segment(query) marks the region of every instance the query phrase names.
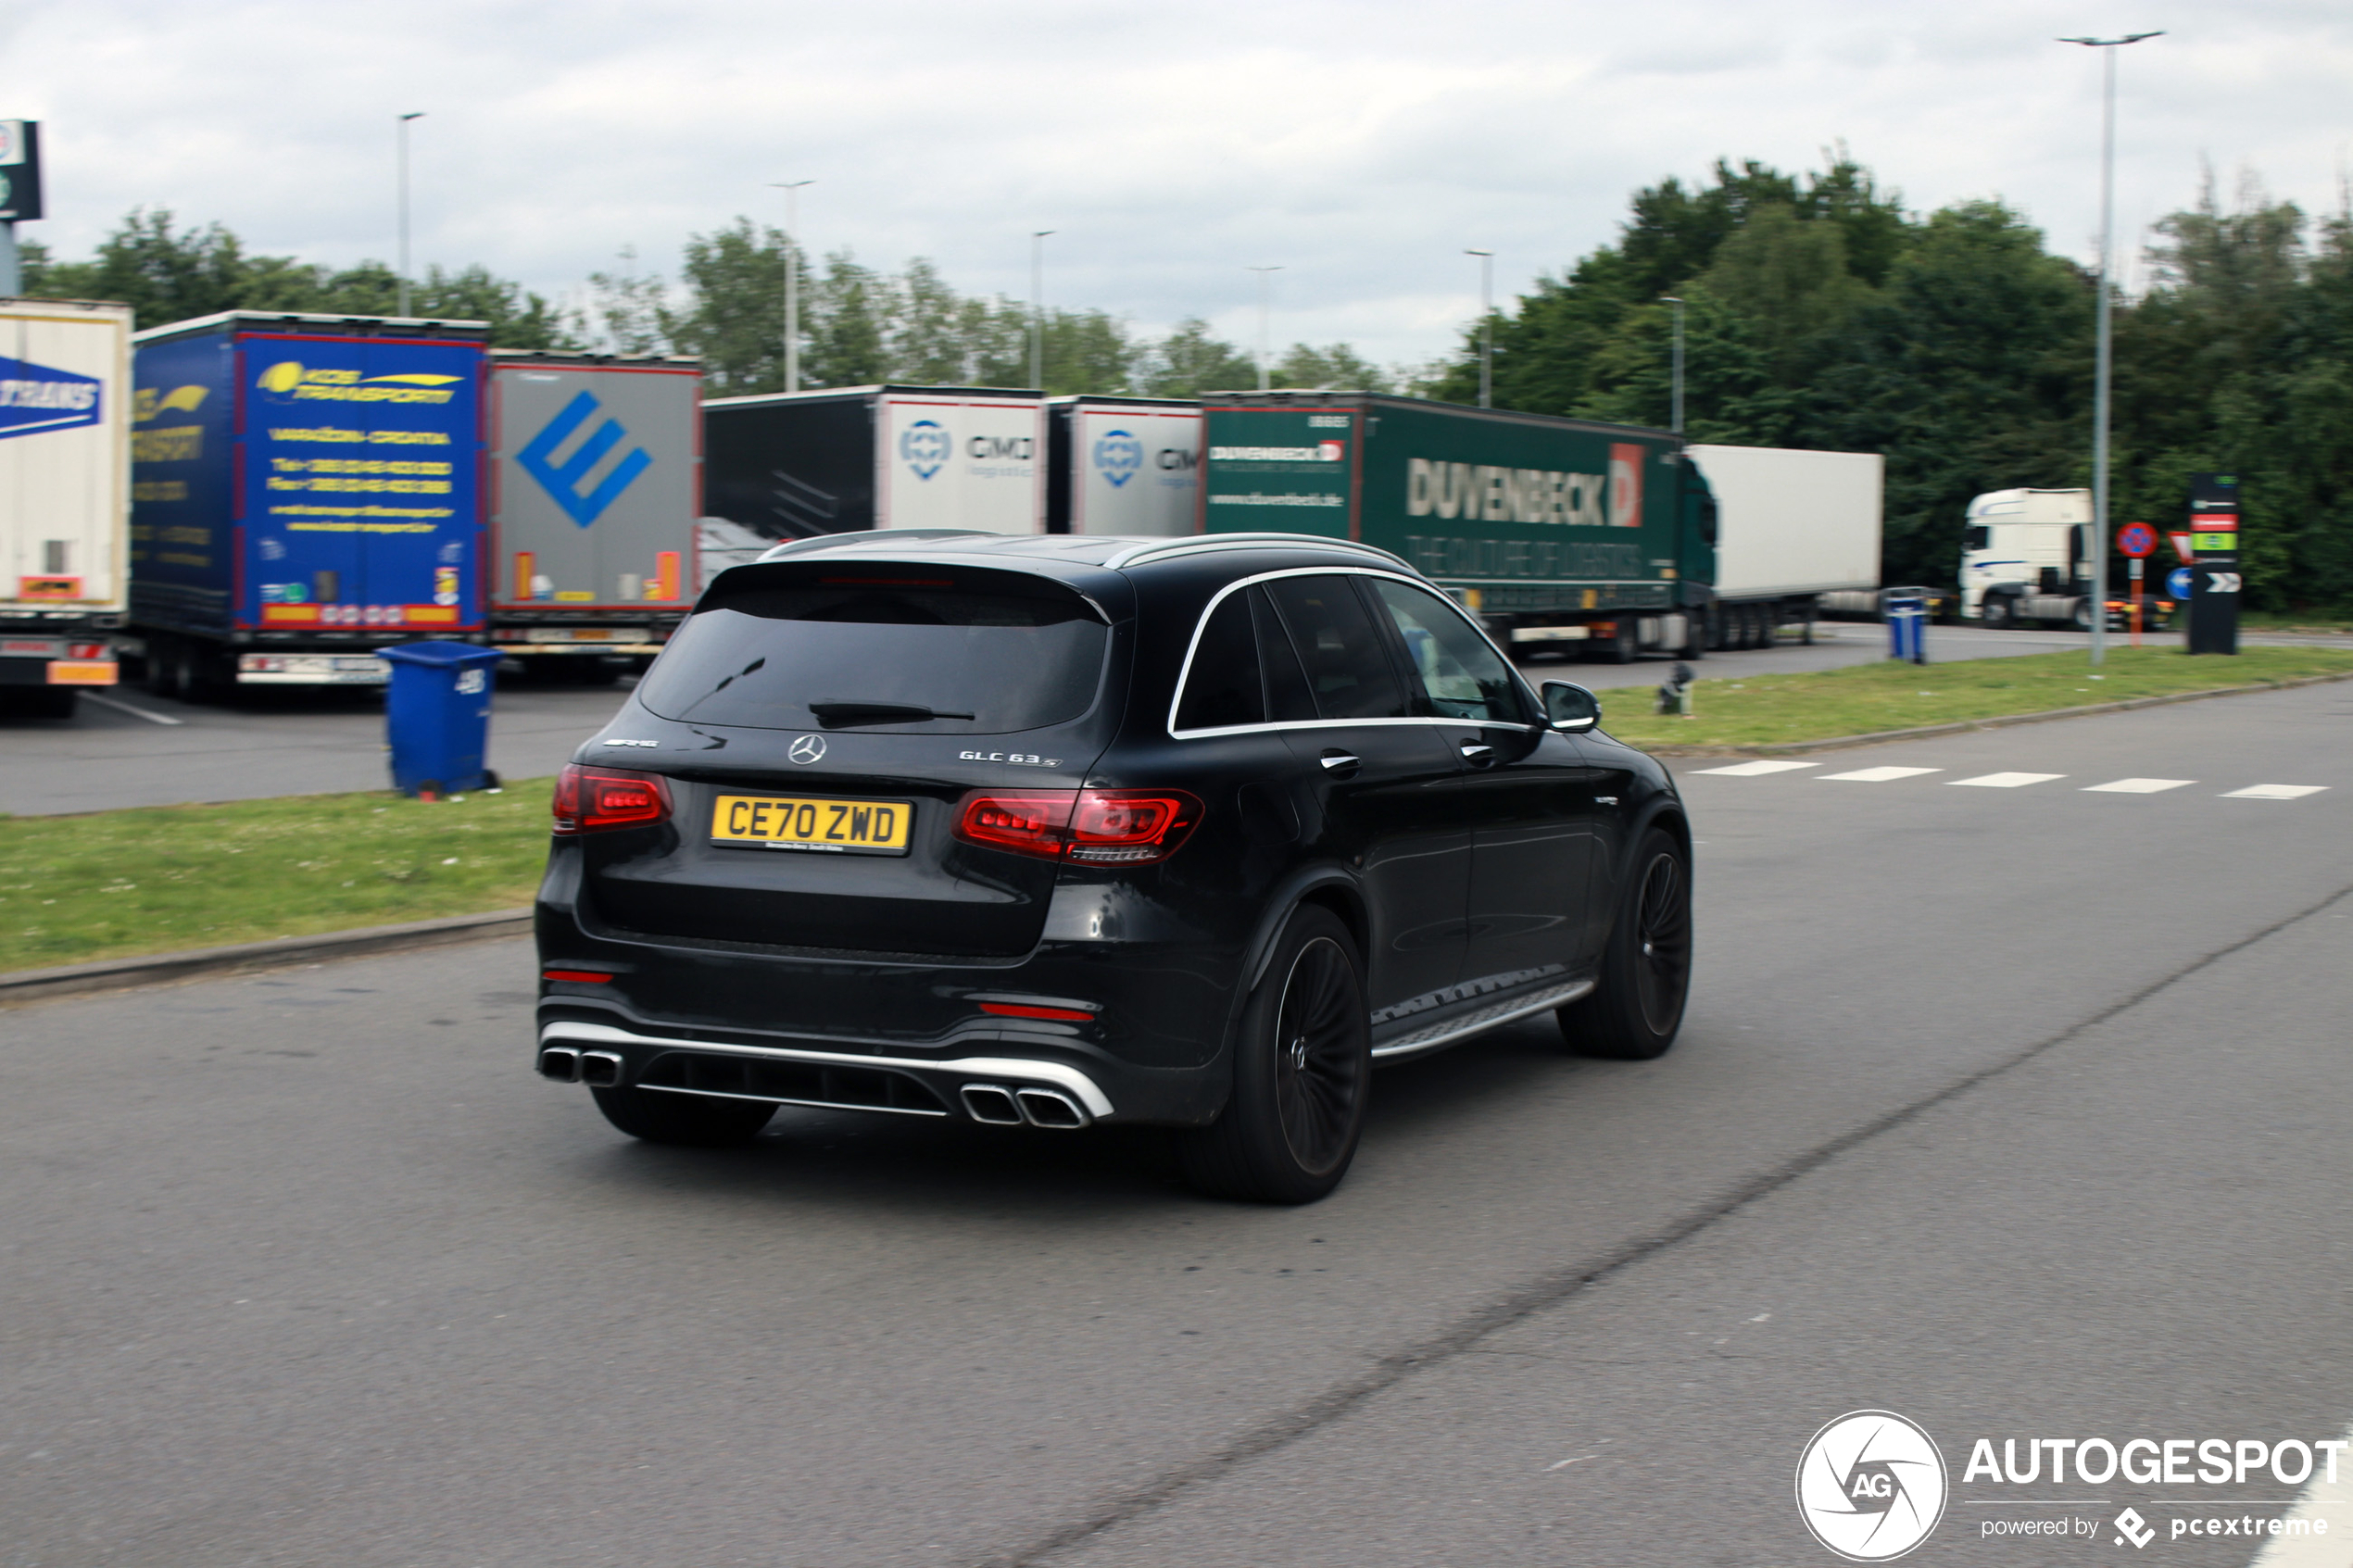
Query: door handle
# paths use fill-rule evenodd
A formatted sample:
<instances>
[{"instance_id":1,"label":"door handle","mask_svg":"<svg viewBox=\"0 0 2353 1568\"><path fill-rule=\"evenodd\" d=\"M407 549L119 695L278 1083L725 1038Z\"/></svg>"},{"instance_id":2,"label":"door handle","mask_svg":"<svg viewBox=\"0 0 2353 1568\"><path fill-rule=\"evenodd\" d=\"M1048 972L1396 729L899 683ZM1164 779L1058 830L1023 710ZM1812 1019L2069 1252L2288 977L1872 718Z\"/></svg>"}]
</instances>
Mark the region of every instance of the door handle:
<instances>
[{"instance_id":1,"label":"door handle","mask_svg":"<svg viewBox=\"0 0 2353 1568\"><path fill-rule=\"evenodd\" d=\"M1326 751L1319 759L1320 764L1327 772L1338 773L1355 771L1361 764L1361 759L1357 756L1334 749Z\"/></svg>"},{"instance_id":2,"label":"door handle","mask_svg":"<svg viewBox=\"0 0 2353 1568\"><path fill-rule=\"evenodd\" d=\"M1474 741L1464 741L1458 746L1459 754L1465 760L1478 763L1484 763L1493 759L1496 754L1494 746Z\"/></svg>"}]
</instances>

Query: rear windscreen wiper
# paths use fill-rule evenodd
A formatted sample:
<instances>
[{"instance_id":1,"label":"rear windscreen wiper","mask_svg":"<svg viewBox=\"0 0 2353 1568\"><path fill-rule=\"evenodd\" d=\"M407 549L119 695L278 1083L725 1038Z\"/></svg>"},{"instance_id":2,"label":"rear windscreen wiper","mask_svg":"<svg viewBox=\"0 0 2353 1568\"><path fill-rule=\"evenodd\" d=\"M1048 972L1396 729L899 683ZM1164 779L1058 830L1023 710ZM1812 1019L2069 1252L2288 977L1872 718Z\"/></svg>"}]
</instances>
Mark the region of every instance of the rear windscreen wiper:
<instances>
[{"instance_id":1,"label":"rear windscreen wiper","mask_svg":"<svg viewBox=\"0 0 2353 1568\"><path fill-rule=\"evenodd\" d=\"M925 706L895 702L831 699L810 702L809 709L826 727L929 721L938 719L972 720L975 714L937 711Z\"/></svg>"}]
</instances>

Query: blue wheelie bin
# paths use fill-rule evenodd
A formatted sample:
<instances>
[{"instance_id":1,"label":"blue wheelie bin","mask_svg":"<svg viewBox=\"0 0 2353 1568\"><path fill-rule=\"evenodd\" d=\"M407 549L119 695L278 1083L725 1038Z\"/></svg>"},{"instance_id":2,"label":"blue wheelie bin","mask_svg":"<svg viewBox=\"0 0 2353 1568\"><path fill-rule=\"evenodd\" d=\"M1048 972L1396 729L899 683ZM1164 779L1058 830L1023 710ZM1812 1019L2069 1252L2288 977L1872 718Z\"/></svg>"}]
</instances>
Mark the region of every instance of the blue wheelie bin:
<instances>
[{"instance_id":1,"label":"blue wheelie bin","mask_svg":"<svg viewBox=\"0 0 2353 1568\"><path fill-rule=\"evenodd\" d=\"M1914 596L1890 596L1885 602L1885 618L1890 630L1892 659L1920 664L1926 663L1924 632L1928 617L1926 599Z\"/></svg>"},{"instance_id":2,"label":"blue wheelie bin","mask_svg":"<svg viewBox=\"0 0 2353 1568\"><path fill-rule=\"evenodd\" d=\"M494 786L497 779L484 765L495 669L502 656L496 650L456 642L429 641L382 648L377 655L390 665L385 721L395 788L411 797L433 796Z\"/></svg>"}]
</instances>

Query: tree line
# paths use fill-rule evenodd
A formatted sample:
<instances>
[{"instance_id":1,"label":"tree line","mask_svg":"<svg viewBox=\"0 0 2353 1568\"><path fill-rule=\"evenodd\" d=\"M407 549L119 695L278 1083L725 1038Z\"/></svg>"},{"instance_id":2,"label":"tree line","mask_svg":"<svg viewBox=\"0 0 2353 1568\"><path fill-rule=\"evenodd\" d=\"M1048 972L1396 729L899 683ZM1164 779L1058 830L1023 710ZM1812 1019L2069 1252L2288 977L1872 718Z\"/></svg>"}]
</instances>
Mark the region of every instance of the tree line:
<instances>
[{"instance_id":1,"label":"tree line","mask_svg":"<svg viewBox=\"0 0 2353 1568\"><path fill-rule=\"evenodd\" d=\"M1466 403L1477 400L1482 328L1492 326L1497 407L1655 426L1669 421L1671 296L1684 302L1687 432L1699 441L1882 453L1886 457L1886 580L1948 584L1956 573L1965 503L1982 490L2089 484L2095 280L2000 202L1982 199L1918 214L1843 150L1799 175L1744 160L1689 184L1671 177L1636 193L1618 235L1466 332L1457 351L1419 373L1381 369L1345 345L1293 345L1271 370L1275 385L1403 391ZM2225 203L2209 176L2196 205L2157 224L2145 293L2115 301L2113 519L2178 522L2191 472L2231 472L2241 478L2248 602L2260 608L2353 608L2353 208L2313 219L2246 180ZM642 270L628 254L563 307L480 267L430 270L412 284L412 314L490 321L495 345L701 355L714 396L776 391L784 385L784 235L747 218L686 241L674 280ZM924 258L885 273L839 250L817 261L791 250L800 304L802 384L1029 385L1030 307L1009 297L960 294ZM341 270L250 252L220 224L181 229L168 211L138 210L80 262L25 247L30 293L128 301L146 326L235 308L385 315L396 309L396 278L376 260ZM1043 314L1045 390L1178 396L1257 384L1253 359L1194 318L1156 337L1103 310L1052 308Z\"/></svg>"},{"instance_id":2,"label":"tree line","mask_svg":"<svg viewBox=\"0 0 2353 1568\"><path fill-rule=\"evenodd\" d=\"M1619 235L1494 316L1494 400L1499 407L1664 427L1670 419L1673 298L1685 311L1687 432L1700 442L1883 453L1886 459L1886 581L1947 584L1956 577L1966 502L1985 490L2090 484L2096 280L1998 201L1969 201L1917 216L1843 151L1807 175L1725 161L1692 186L1672 178L1636 193ZM2241 480L2244 563L2251 605L2267 609L2353 609L2353 213L2312 220L2246 179L2226 206L2208 176L2196 205L2156 224L2144 294L2114 301L2111 518L2180 526L2191 473L2231 472ZM1478 386L1480 327L1475 323L1428 395L1473 402Z\"/></svg>"},{"instance_id":3,"label":"tree line","mask_svg":"<svg viewBox=\"0 0 2353 1568\"><path fill-rule=\"evenodd\" d=\"M566 307L477 265L454 271L434 266L410 283L410 315L488 321L493 346L700 355L714 397L781 391L785 384L785 236L747 218L686 241L675 283L639 270L628 252L615 270L590 274L581 301ZM838 250L816 264L796 245L800 385L814 388L893 383L1029 387L1031 307L1008 298L960 294L923 257L886 274ZM125 301L143 328L234 309L366 315L396 313L398 278L380 260L338 270L285 257L253 254L222 224L181 228L167 209L131 212L86 260L56 260L35 242L25 245L26 288L33 295ZM1185 397L1258 385L1256 360L1192 317L1153 338L1105 310L1052 308L1042 312L1042 368L1045 391ZM1270 370L1275 385L1388 390L1395 378L1342 343L1320 347L1295 343Z\"/></svg>"}]
</instances>

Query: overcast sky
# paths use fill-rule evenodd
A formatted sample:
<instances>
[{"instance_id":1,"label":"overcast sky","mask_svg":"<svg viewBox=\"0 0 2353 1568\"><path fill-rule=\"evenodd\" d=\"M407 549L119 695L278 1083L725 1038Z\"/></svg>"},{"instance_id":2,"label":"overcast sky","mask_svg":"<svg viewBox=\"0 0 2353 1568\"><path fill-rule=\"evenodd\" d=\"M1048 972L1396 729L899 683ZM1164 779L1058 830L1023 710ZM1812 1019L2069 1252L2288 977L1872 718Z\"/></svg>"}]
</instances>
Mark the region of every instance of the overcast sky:
<instances>
[{"instance_id":1,"label":"overcast sky","mask_svg":"<svg viewBox=\"0 0 2353 1568\"><path fill-rule=\"evenodd\" d=\"M1105 5L1100 0L718 4L718 0L0 0L0 117L43 120L50 219L22 232L78 257L135 204L227 224L256 249L339 264L394 253L394 116L413 109L416 264L478 262L562 298L625 246L670 274L684 239L745 212L781 221L780 180L813 180L799 206L804 243L889 268L924 254L961 289L1027 295L1029 233L1046 228L1049 303L1112 309L1149 331L1197 313L1245 345L1257 335L1253 265L1273 265L1276 341L1353 342L1379 361L1417 361L1444 351L1478 302L1474 246L1495 249L1499 296L1613 237L1631 190L1671 173L1698 178L1718 155L1804 169L1839 140L1917 209L2000 195L2086 261L2095 251L2099 57L2053 36L2168 29L2120 59L2118 234L2135 254L2147 222L2195 199L2203 158L2231 183L2244 168L2312 212L2335 208L2353 144L2353 6L2339 0L1879 1L1831 0L1461 0Z\"/></svg>"}]
</instances>

